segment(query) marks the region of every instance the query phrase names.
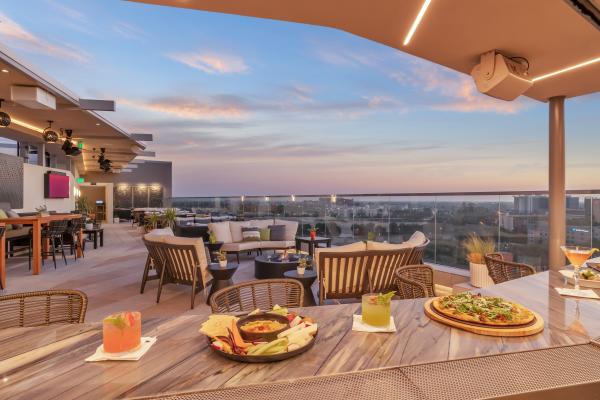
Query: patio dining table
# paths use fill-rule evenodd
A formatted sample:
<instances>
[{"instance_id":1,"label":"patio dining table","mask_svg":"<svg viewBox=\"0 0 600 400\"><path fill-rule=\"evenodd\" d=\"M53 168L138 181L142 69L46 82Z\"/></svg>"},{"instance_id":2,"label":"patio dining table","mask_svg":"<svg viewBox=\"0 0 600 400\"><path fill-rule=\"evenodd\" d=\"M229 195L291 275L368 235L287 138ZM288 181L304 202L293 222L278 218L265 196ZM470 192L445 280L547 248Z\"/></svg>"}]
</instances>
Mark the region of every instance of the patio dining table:
<instances>
[{"instance_id":1,"label":"patio dining table","mask_svg":"<svg viewBox=\"0 0 600 400\"><path fill-rule=\"evenodd\" d=\"M46 216L26 216L0 219L0 223L7 224L13 224L32 225L33 242L32 251L32 274L37 275L41 273L42 258L41 253L42 247L46 252L48 245L47 241L42 242L41 234L42 226L48 224L52 221L60 220L81 218L81 214L53 214ZM0 281L6 289L6 277L5 264L0 262ZM77 250L79 258L81 255L82 248L80 245ZM4 253L3 248L0 248L2 259L4 259ZM83 237L80 233L79 238Z\"/></svg>"},{"instance_id":2,"label":"patio dining table","mask_svg":"<svg viewBox=\"0 0 600 400\"><path fill-rule=\"evenodd\" d=\"M147 319L143 325L143 336L157 336L157 343L138 361L111 361L87 363L83 360L93 353L102 341L101 323L29 328L13 328L0 330L0 398L46 399L111 398L145 396L184 391L235 389L244 385L294 381L297 386L304 379L336 379L331 375L390 367L411 367L474 357L525 354L532 350L569 349L573 347L590 345L591 339L600 336L600 301L560 297L553 288L565 286L562 277L556 272L546 272L495 286L481 292L500 295L525 305L540 314L545 320L545 330L533 336L506 338L476 335L432 321L423 312L424 299L393 301L392 311L398 331L394 333L368 333L352 331L352 315L360 312L360 304L330 305L300 309L300 313L313 317L320 327L315 346L305 353L289 360L266 364L245 364L232 361L215 354L207 345L207 340L197 330L209 314L208 308L199 315L184 315L173 318ZM581 379L586 378L576 371L562 370L557 366L559 373ZM222 398L217 391L200 398ZM600 375L594 369L589 372L600 382ZM485 383L474 383L482 390L486 389ZM374 391L372 398L382 398Z\"/></svg>"}]
</instances>

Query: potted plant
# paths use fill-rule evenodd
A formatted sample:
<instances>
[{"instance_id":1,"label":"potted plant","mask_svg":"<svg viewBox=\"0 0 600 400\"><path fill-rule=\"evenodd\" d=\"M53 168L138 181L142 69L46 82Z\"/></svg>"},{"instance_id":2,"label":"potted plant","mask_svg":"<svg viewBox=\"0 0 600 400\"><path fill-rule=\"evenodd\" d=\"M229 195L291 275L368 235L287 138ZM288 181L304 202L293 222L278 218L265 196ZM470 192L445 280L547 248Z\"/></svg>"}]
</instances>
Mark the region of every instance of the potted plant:
<instances>
[{"instance_id":1,"label":"potted plant","mask_svg":"<svg viewBox=\"0 0 600 400\"><path fill-rule=\"evenodd\" d=\"M495 242L491 239L484 239L472 232L463 243L463 246L466 251L470 269L470 281L472 286L477 287L485 287L495 284L488 273L487 267L485 263L485 255L495 252Z\"/></svg>"},{"instance_id":2,"label":"potted plant","mask_svg":"<svg viewBox=\"0 0 600 400\"><path fill-rule=\"evenodd\" d=\"M173 229L175 225L175 223L177 216L177 212L175 208L168 208L164 210L163 219L162 217L165 226L170 228Z\"/></svg>"},{"instance_id":3,"label":"potted plant","mask_svg":"<svg viewBox=\"0 0 600 400\"><path fill-rule=\"evenodd\" d=\"M375 233L376 232L370 231L367 234L367 240L370 241L375 241L376 236Z\"/></svg>"},{"instance_id":4,"label":"potted plant","mask_svg":"<svg viewBox=\"0 0 600 400\"><path fill-rule=\"evenodd\" d=\"M35 208L35 209L39 216L43 217L49 215L49 212L47 211L47 207L46 205L42 205L40 206Z\"/></svg>"},{"instance_id":5,"label":"potted plant","mask_svg":"<svg viewBox=\"0 0 600 400\"><path fill-rule=\"evenodd\" d=\"M76 199L76 204L75 202L76 210L77 211L78 211L82 214L88 214L90 210L87 197L82 195Z\"/></svg>"},{"instance_id":6,"label":"potted plant","mask_svg":"<svg viewBox=\"0 0 600 400\"><path fill-rule=\"evenodd\" d=\"M216 236L212 230L209 230L209 242L210 244L214 244L217 243L217 239Z\"/></svg>"},{"instance_id":7,"label":"potted plant","mask_svg":"<svg viewBox=\"0 0 600 400\"><path fill-rule=\"evenodd\" d=\"M311 225L309 229L309 235L311 239L311 240L315 240L317 236L317 233L318 229L315 225Z\"/></svg>"},{"instance_id":8,"label":"potted plant","mask_svg":"<svg viewBox=\"0 0 600 400\"><path fill-rule=\"evenodd\" d=\"M298 260L297 271L298 275L302 276L303 275L304 275L307 265L307 259L305 258L301 258Z\"/></svg>"},{"instance_id":9,"label":"potted plant","mask_svg":"<svg viewBox=\"0 0 600 400\"><path fill-rule=\"evenodd\" d=\"M157 228L159 221L160 223L161 216L158 214L154 213L149 215L145 216L145 230L146 232L150 232L152 230Z\"/></svg>"},{"instance_id":10,"label":"potted plant","mask_svg":"<svg viewBox=\"0 0 600 400\"><path fill-rule=\"evenodd\" d=\"M217 258L219 263L219 265L221 268L225 268L227 265L227 257L225 252L221 251L220 250L217 254Z\"/></svg>"}]
</instances>

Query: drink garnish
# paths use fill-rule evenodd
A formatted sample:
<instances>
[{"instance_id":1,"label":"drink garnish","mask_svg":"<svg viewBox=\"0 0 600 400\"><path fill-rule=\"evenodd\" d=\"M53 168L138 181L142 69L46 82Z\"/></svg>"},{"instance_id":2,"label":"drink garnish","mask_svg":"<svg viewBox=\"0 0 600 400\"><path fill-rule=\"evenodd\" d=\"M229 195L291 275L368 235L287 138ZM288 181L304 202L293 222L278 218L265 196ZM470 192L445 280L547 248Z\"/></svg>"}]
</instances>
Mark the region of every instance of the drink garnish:
<instances>
[{"instance_id":1,"label":"drink garnish","mask_svg":"<svg viewBox=\"0 0 600 400\"><path fill-rule=\"evenodd\" d=\"M389 304L392 298L395 294L395 291L391 291L389 292L384 294L380 293L377 296L377 304L384 305L385 305Z\"/></svg>"}]
</instances>

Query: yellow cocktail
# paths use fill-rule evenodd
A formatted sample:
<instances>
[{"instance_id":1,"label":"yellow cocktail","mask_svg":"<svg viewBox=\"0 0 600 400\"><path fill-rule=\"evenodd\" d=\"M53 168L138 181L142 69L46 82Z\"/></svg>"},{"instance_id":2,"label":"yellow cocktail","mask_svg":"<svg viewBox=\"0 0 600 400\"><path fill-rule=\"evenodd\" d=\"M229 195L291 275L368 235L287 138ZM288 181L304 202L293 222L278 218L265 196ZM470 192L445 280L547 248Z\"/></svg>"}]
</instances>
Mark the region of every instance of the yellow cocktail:
<instances>
[{"instance_id":1,"label":"yellow cocktail","mask_svg":"<svg viewBox=\"0 0 600 400\"><path fill-rule=\"evenodd\" d=\"M390 312L391 298L394 294L394 292L389 293L384 295L380 294L364 294L362 297L362 321L366 324L379 327L384 326L388 326L390 323L391 310Z\"/></svg>"},{"instance_id":2,"label":"yellow cocktail","mask_svg":"<svg viewBox=\"0 0 600 400\"><path fill-rule=\"evenodd\" d=\"M582 265L588 260L591 255L595 253L598 249L589 247L573 246L561 246L561 249L570 262L573 266L574 270L574 282L575 290L579 290L579 279L580 275L579 271Z\"/></svg>"}]
</instances>

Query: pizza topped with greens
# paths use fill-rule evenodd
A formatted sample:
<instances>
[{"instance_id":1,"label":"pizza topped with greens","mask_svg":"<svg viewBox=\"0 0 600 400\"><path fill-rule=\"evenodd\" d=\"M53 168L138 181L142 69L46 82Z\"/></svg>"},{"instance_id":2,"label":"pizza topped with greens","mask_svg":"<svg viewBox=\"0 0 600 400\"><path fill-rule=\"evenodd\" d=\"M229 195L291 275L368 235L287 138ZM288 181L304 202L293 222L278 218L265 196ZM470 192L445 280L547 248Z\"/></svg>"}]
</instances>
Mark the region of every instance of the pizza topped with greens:
<instances>
[{"instance_id":1,"label":"pizza topped with greens","mask_svg":"<svg viewBox=\"0 0 600 400\"><path fill-rule=\"evenodd\" d=\"M431 305L441 313L450 317L464 321L496 326L524 325L534 320L534 315L531 311L520 305L503 299L499 297L487 296L467 292L458 294L436 298Z\"/></svg>"}]
</instances>

